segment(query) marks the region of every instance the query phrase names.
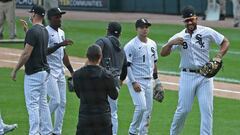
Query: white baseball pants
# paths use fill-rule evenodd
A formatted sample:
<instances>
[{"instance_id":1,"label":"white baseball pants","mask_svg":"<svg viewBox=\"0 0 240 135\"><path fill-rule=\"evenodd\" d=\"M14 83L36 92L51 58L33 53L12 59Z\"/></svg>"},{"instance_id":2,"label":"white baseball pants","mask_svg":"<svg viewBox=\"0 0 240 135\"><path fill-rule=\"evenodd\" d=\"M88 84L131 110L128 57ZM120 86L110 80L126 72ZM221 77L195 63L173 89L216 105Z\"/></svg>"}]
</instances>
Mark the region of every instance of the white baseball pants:
<instances>
[{"instance_id":1,"label":"white baseball pants","mask_svg":"<svg viewBox=\"0 0 240 135\"><path fill-rule=\"evenodd\" d=\"M24 86L25 100L28 112L29 118L30 129L29 130L29 135L39 135L39 134L43 135L47 135L51 134L52 130L51 118L49 108L47 101L47 84L49 76L49 75L50 74L45 71L40 71L42 72L38 72L31 75L25 75L24 82Z\"/></svg>"}]
</instances>

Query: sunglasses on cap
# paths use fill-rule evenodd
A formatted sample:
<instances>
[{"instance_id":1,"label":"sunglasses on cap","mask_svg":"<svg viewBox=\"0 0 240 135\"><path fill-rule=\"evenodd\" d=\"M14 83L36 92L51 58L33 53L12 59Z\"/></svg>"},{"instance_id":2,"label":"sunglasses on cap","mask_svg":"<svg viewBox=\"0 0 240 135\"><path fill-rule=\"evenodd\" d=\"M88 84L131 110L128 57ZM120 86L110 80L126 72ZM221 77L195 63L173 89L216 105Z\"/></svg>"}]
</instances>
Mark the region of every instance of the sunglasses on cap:
<instances>
[{"instance_id":1,"label":"sunglasses on cap","mask_svg":"<svg viewBox=\"0 0 240 135\"><path fill-rule=\"evenodd\" d=\"M192 16L194 17L184 18L183 22L186 23L190 21L192 22L193 21L198 18L196 16Z\"/></svg>"}]
</instances>

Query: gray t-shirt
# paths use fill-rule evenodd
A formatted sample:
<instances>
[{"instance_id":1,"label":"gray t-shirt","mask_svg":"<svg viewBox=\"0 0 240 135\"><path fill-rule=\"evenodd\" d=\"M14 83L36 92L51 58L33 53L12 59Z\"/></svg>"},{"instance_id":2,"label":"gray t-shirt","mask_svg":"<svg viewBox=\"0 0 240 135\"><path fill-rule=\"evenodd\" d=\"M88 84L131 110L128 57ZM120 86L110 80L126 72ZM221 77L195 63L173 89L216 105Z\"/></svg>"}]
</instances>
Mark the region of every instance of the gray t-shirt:
<instances>
[{"instance_id":1,"label":"gray t-shirt","mask_svg":"<svg viewBox=\"0 0 240 135\"><path fill-rule=\"evenodd\" d=\"M36 73L40 71L45 71L50 72L50 69L46 59L48 43L48 32L44 26L37 24L32 27L32 28L28 30L26 34L25 41L24 45L28 44L32 46L33 48L33 50L30 57L25 65L25 72L28 76L29 75Z\"/></svg>"}]
</instances>

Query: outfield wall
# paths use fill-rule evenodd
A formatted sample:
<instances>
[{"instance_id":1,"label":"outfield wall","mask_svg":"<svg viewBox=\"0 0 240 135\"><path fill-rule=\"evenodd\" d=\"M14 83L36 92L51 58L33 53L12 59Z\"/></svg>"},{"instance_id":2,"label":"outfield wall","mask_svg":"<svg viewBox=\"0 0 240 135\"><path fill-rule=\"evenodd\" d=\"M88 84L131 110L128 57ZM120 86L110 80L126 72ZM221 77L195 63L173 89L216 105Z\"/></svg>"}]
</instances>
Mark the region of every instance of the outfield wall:
<instances>
[{"instance_id":1,"label":"outfield wall","mask_svg":"<svg viewBox=\"0 0 240 135\"><path fill-rule=\"evenodd\" d=\"M197 14L201 15L205 12L207 5L207 0L59 0L60 7L63 9L68 10L73 10L94 11L105 11L126 12L144 12L151 13L172 14L180 14L180 12L183 7L187 5L191 5L196 8ZM33 0L16 0L17 6L19 8L28 8L34 3ZM229 0L227 2L227 14L228 16L232 16L232 2ZM41 4L43 0L34 0Z\"/></svg>"}]
</instances>

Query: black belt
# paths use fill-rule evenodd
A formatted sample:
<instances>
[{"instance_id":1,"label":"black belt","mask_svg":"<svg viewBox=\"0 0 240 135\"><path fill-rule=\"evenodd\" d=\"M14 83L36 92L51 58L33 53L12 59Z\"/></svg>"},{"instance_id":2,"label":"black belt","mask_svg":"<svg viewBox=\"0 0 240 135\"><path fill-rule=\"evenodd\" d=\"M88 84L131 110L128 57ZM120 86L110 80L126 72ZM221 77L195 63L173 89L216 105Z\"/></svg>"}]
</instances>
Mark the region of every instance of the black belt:
<instances>
[{"instance_id":1,"label":"black belt","mask_svg":"<svg viewBox=\"0 0 240 135\"><path fill-rule=\"evenodd\" d=\"M182 71L186 72L199 73L200 73L200 70L195 70L183 68Z\"/></svg>"},{"instance_id":2,"label":"black belt","mask_svg":"<svg viewBox=\"0 0 240 135\"><path fill-rule=\"evenodd\" d=\"M30 75L38 72L45 71L49 73L50 73L50 68L46 67L42 67L44 68L40 68L30 72L26 72L27 75ZM26 71L26 70L25 69L25 71Z\"/></svg>"},{"instance_id":3,"label":"black belt","mask_svg":"<svg viewBox=\"0 0 240 135\"><path fill-rule=\"evenodd\" d=\"M151 79L151 77L146 77L144 78L143 79L149 80L147 79Z\"/></svg>"}]
</instances>

